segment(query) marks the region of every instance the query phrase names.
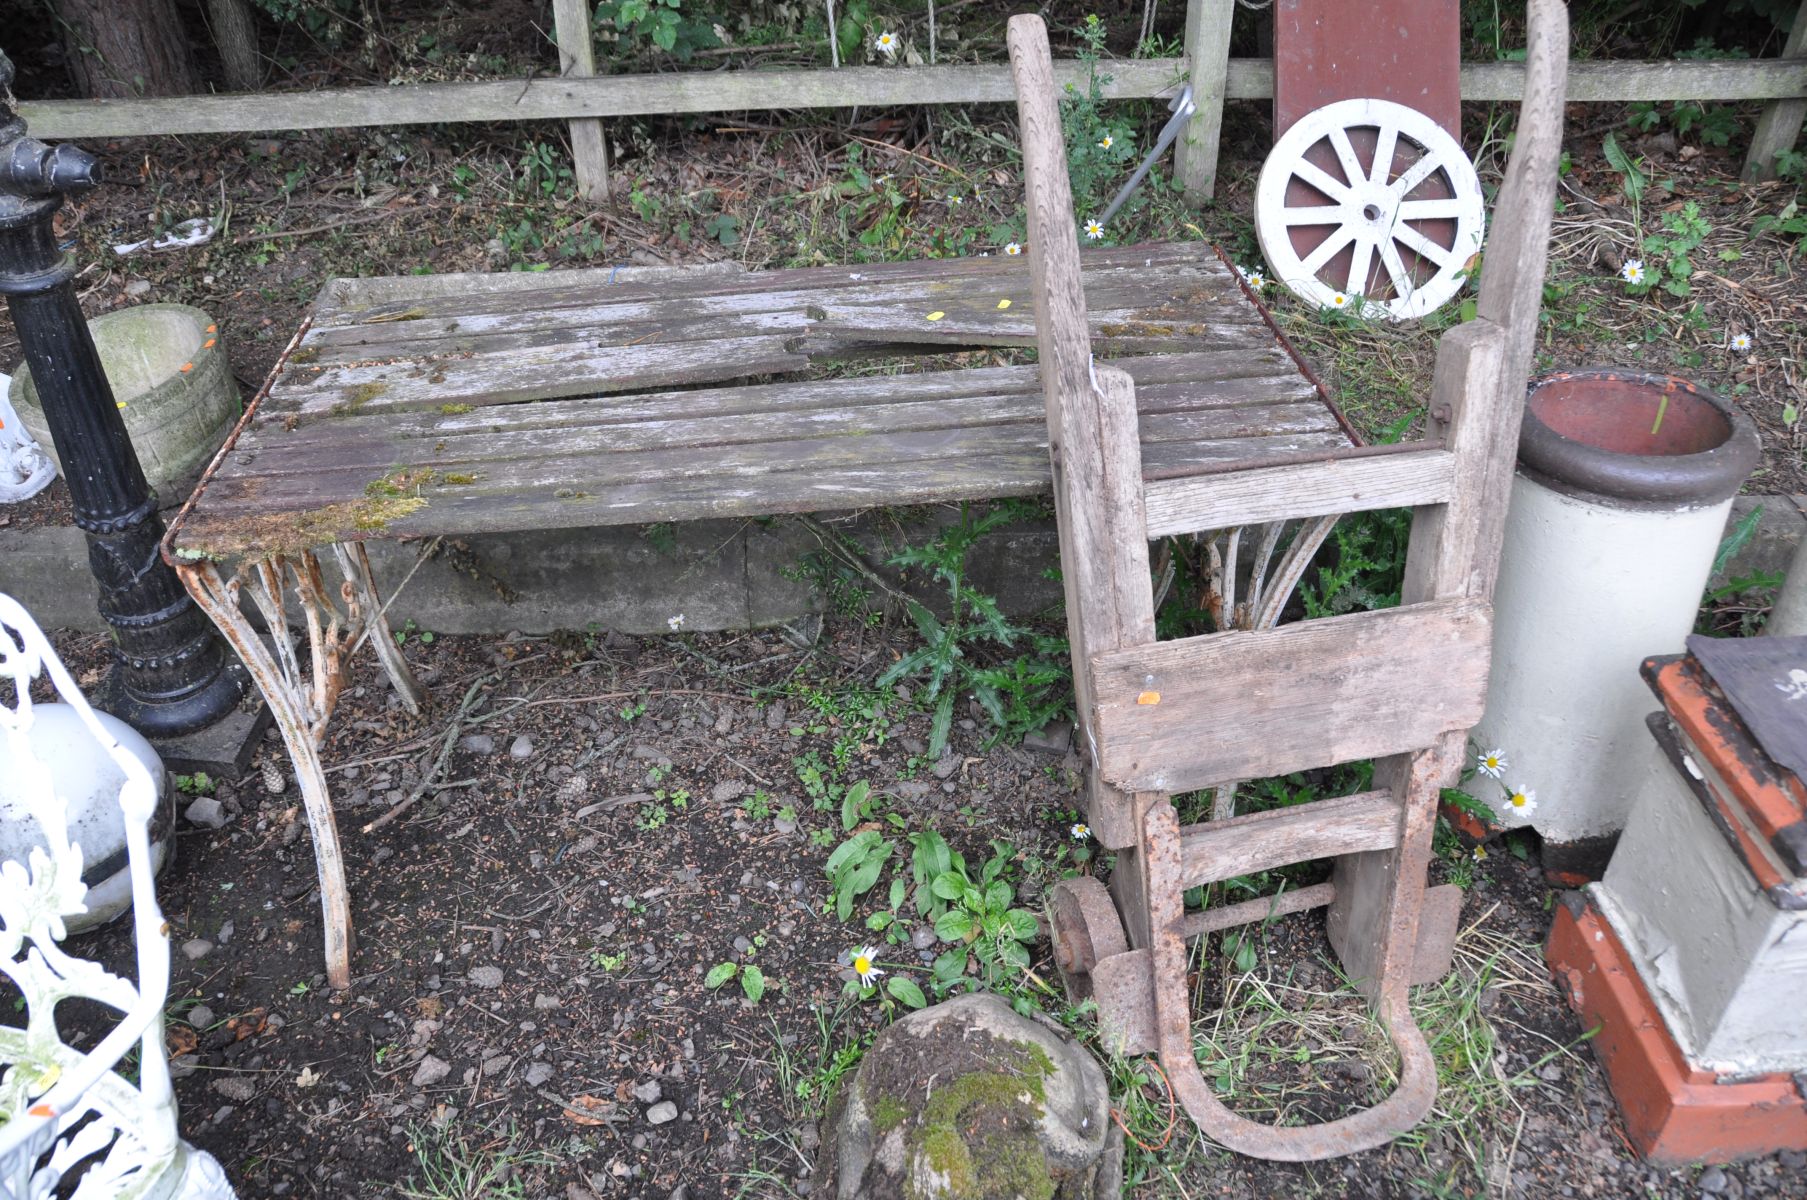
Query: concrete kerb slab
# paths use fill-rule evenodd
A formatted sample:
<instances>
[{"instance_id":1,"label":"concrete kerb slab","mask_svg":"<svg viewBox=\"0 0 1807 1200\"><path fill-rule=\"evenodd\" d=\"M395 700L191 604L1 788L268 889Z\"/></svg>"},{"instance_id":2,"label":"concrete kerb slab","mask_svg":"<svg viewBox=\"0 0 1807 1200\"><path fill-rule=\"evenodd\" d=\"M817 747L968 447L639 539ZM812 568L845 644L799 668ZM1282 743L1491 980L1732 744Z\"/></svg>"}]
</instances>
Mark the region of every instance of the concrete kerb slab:
<instances>
[{"instance_id":1,"label":"concrete kerb slab","mask_svg":"<svg viewBox=\"0 0 1807 1200\"><path fill-rule=\"evenodd\" d=\"M537 633L594 627L632 635L667 634L671 617L684 615L683 627L694 631L772 627L821 611L821 599L797 570L802 557L819 543L800 522L778 518L751 522L725 521L523 532L462 538L423 566L389 612L397 627L412 619L419 628L446 633ZM18 598L44 627L103 632L81 531L64 526L0 530L0 589ZM970 558L973 585L998 598L1006 613L1023 618L1058 603L1057 538L1052 522L1033 522L986 536ZM1728 530L1760 505L1763 510L1752 538L1709 586L1767 572L1784 573L1795 548L1807 539L1807 496L1753 495L1734 499ZM933 508L897 513L821 514L820 522L851 537L875 564L926 536L954 510ZM418 545L378 541L368 544L380 588L388 596L414 563ZM921 598L934 609L943 597L925 588Z\"/></svg>"},{"instance_id":2,"label":"concrete kerb slab","mask_svg":"<svg viewBox=\"0 0 1807 1200\"><path fill-rule=\"evenodd\" d=\"M681 629L697 631L772 627L822 611L821 597L798 569L804 555L820 543L800 522L778 518L767 521L704 521L662 525L530 531L450 540L419 569L389 610L390 624L449 634L536 633L594 628L632 635L669 634L673 617L682 616ZM44 627L103 632L84 537L72 526L16 530L0 528L0 589L18 598ZM1006 613L1021 618L1046 610L1062 598L1056 567L1058 539L1051 521L1021 525L986 536L969 558L972 585L996 597ZM852 538L870 563L881 563L908 543L924 541L953 509L918 509L908 513L820 514L817 521ZM421 544L374 541L367 545L380 592L387 598L415 565ZM919 597L937 612L946 597L925 585ZM880 574L900 585L895 573L881 568Z\"/></svg>"}]
</instances>

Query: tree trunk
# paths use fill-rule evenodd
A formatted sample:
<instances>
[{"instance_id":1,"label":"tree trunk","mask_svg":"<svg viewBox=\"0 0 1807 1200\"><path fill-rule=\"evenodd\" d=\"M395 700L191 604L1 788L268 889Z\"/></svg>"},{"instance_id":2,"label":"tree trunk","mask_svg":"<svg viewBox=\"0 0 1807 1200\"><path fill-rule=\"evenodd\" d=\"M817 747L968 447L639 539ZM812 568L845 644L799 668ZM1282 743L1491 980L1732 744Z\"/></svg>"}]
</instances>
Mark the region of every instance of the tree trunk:
<instances>
[{"instance_id":1,"label":"tree trunk","mask_svg":"<svg viewBox=\"0 0 1807 1200\"><path fill-rule=\"evenodd\" d=\"M243 92L259 90L261 78L256 27L248 0L208 0L208 11L215 43L221 55L228 84L232 90Z\"/></svg>"},{"instance_id":2,"label":"tree trunk","mask_svg":"<svg viewBox=\"0 0 1807 1200\"><path fill-rule=\"evenodd\" d=\"M187 38L172 0L57 0L72 81L84 95L97 98L194 94L199 88Z\"/></svg>"}]
</instances>

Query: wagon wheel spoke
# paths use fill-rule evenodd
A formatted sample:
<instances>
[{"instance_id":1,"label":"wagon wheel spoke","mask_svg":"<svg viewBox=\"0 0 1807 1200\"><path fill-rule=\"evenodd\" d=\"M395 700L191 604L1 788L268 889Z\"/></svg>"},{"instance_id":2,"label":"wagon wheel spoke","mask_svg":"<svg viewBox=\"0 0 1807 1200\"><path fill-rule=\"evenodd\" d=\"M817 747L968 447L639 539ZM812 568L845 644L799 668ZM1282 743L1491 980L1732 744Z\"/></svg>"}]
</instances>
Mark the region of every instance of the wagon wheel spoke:
<instances>
[{"instance_id":1,"label":"wagon wheel spoke","mask_svg":"<svg viewBox=\"0 0 1807 1200\"><path fill-rule=\"evenodd\" d=\"M1459 218L1464 212L1464 203L1459 198L1437 199L1405 200L1399 204L1398 214L1401 221L1411 221Z\"/></svg>"},{"instance_id":2,"label":"wagon wheel spoke","mask_svg":"<svg viewBox=\"0 0 1807 1200\"><path fill-rule=\"evenodd\" d=\"M1329 140L1336 154L1348 182L1354 184L1367 178L1358 157L1350 140L1347 130L1341 127L1333 127L1329 133Z\"/></svg>"},{"instance_id":3,"label":"wagon wheel spoke","mask_svg":"<svg viewBox=\"0 0 1807 1200\"><path fill-rule=\"evenodd\" d=\"M1344 226L1337 229L1301 261L1301 268L1305 276L1312 277L1341 250L1356 238L1350 227Z\"/></svg>"},{"instance_id":4,"label":"wagon wheel spoke","mask_svg":"<svg viewBox=\"0 0 1807 1200\"><path fill-rule=\"evenodd\" d=\"M1375 245L1369 239L1357 239L1347 284L1344 290L1351 295L1365 295L1367 291L1367 281L1371 272Z\"/></svg>"},{"instance_id":5,"label":"wagon wheel spoke","mask_svg":"<svg viewBox=\"0 0 1807 1200\"><path fill-rule=\"evenodd\" d=\"M1402 223L1395 226L1391 233L1394 239L1435 264L1440 268L1448 266L1456 260L1456 251L1440 245L1411 227Z\"/></svg>"},{"instance_id":6,"label":"wagon wheel spoke","mask_svg":"<svg viewBox=\"0 0 1807 1200\"><path fill-rule=\"evenodd\" d=\"M1339 201L1348 200L1351 188L1311 162L1301 159L1293 167L1294 174L1303 182L1330 198Z\"/></svg>"},{"instance_id":7,"label":"wagon wheel spoke","mask_svg":"<svg viewBox=\"0 0 1807 1200\"><path fill-rule=\"evenodd\" d=\"M1399 131L1396 125L1384 123L1379 128L1370 181L1376 184L1387 185L1392 169L1392 161L1396 153Z\"/></svg>"},{"instance_id":8,"label":"wagon wheel spoke","mask_svg":"<svg viewBox=\"0 0 1807 1200\"><path fill-rule=\"evenodd\" d=\"M1410 296L1415 289L1415 284L1411 274L1407 269L1393 241L1389 240L1382 244L1380 250L1382 262L1392 282L1397 296L1402 298Z\"/></svg>"},{"instance_id":9,"label":"wagon wheel spoke","mask_svg":"<svg viewBox=\"0 0 1807 1200\"><path fill-rule=\"evenodd\" d=\"M1345 220L1345 215L1340 205L1324 205L1320 206L1288 206L1281 211L1281 218L1288 225L1306 225L1339 224Z\"/></svg>"},{"instance_id":10,"label":"wagon wheel spoke","mask_svg":"<svg viewBox=\"0 0 1807 1200\"><path fill-rule=\"evenodd\" d=\"M1390 186L1395 196L1402 198L1407 196L1442 166L1440 160L1429 151L1425 151L1417 161Z\"/></svg>"}]
</instances>

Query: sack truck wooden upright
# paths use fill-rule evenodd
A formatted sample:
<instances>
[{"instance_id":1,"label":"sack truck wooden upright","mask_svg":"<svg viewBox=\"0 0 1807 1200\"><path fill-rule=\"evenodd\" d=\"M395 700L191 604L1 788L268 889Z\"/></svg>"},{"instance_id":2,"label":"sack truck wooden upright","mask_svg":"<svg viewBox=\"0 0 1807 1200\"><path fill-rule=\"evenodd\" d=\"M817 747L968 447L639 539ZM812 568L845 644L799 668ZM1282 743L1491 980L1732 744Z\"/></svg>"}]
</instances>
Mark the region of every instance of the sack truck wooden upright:
<instances>
[{"instance_id":1,"label":"sack truck wooden upright","mask_svg":"<svg viewBox=\"0 0 1807 1200\"><path fill-rule=\"evenodd\" d=\"M1180 1101L1202 1130L1229 1149L1258 1157L1300 1162L1380 1146L1423 1119L1436 1098L1436 1065L1407 1007L1408 985L1447 970L1449 946L1419 948L1437 797L1463 765L1466 732L1482 710L1489 657L1492 591L1539 306L1557 171L1566 70L1567 15L1561 0L1531 0L1525 100L1482 274L1476 318L1446 333L1439 344L1426 439L1414 443L1331 452L1178 477L1144 480L1132 378L1092 358L1058 107L1045 28L1036 16L1013 17L1008 38L1022 124L1034 301L1082 738L1089 761L1088 823L1117 860L1109 892L1090 876L1061 883L1049 899L1056 954L1071 995L1095 997L1107 1038L1126 1053L1156 1052ZM1187 941L1208 931L1268 918L1270 898L1188 915L1183 892L1210 882L1319 857L1335 857L1334 881L1284 897L1280 912L1327 904L1330 942L1375 1009L1401 1058L1398 1087L1378 1105L1321 1125L1275 1128L1235 1115L1218 1100L1195 1058L1187 980ZM1148 552L1150 530L1210 530L1259 522L1407 506L1415 508L1402 606L1388 610L1157 643ZM1279 774L1375 757L1375 791L1181 828L1170 795L1233 780Z\"/></svg>"}]
</instances>

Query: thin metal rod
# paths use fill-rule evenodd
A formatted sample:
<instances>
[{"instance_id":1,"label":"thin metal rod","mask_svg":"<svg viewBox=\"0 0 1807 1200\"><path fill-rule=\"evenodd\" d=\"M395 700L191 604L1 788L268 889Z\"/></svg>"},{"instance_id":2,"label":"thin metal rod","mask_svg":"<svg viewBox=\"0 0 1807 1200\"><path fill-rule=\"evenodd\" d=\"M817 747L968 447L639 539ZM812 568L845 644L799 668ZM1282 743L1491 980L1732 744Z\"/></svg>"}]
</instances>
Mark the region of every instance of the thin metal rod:
<instances>
[{"instance_id":1,"label":"thin metal rod","mask_svg":"<svg viewBox=\"0 0 1807 1200\"><path fill-rule=\"evenodd\" d=\"M1172 115L1158 136L1154 146L1144 158L1123 188L1116 195L1098 219L1100 225L1106 225L1114 214L1123 206L1145 178L1157 160L1173 142L1196 111L1192 87L1188 83L1169 105Z\"/></svg>"}]
</instances>

